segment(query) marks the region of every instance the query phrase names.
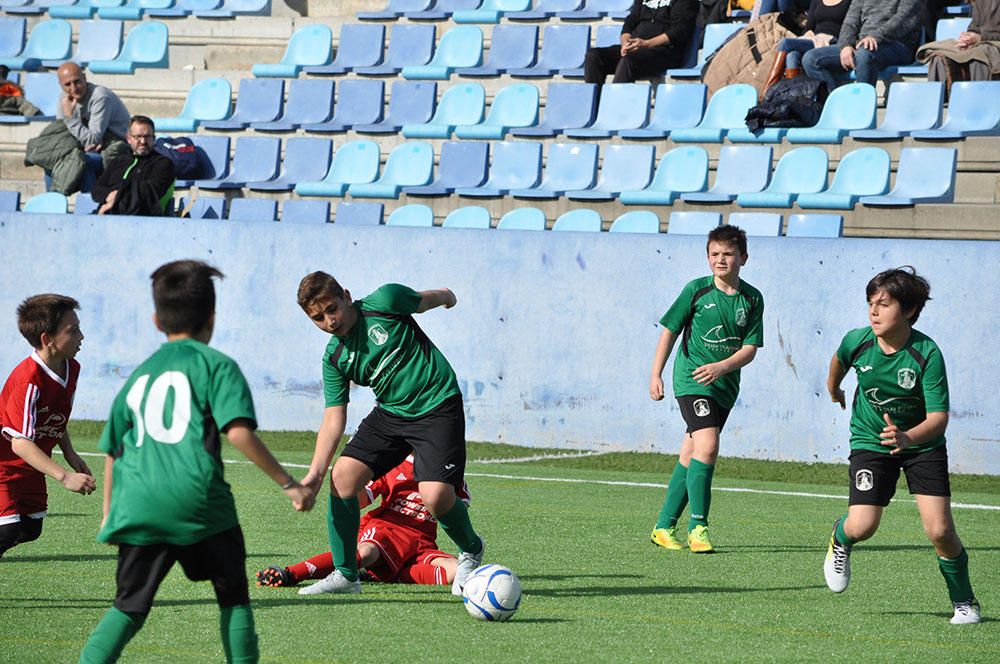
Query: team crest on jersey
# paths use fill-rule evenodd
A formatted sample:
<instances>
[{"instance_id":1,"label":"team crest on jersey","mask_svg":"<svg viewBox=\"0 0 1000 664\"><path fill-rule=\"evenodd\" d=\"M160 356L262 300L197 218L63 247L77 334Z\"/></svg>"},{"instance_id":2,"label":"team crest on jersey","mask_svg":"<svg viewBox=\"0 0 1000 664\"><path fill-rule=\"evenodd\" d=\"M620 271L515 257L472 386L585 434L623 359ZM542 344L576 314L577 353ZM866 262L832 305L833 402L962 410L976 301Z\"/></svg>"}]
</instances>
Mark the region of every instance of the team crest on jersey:
<instances>
[{"instance_id":1,"label":"team crest on jersey","mask_svg":"<svg viewBox=\"0 0 1000 664\"><path fill-rule=\"evenodd\" d=\"M916 372L911 368L903 368L898 370L897 375L897 382L900 387L904 389L912 389L916 384Z\"/></svg>"},{"instance_id":2,"label":"team crest on jersey","mask_svg":"<svg viewBox=\"0 0 1000 664\"><path fill-rule=\"evenodd\" d=\"M735 319L736 325L742 327L747 324L747 313L745 308L741 307L736 310Z\"/></svg>"},{"instance_id":3,"label":"team crest on jersey","mask_svg":"<svg viewBox=\"0 0 1000 664\"><path fill-rule=\"evenodd\" d=\"M669 7L673 0L644 0L643 3L644 6L650 9L658 9L662 7Z\"/></svg>"},{"instance_id":4,"label":"team crest on jersey","mask_svg":"<svg viewBox=\"0 0 1000 664\"><path fill-rule=\"evenodd\" d=\"M387 341L389 336L386 330L379 324L376 323L368 328L368 335L372 342L379 346L383 345Z\"/></svg>"},{"instance_id":5,"label":"team crest on jersey","mask_svg":"<svg viewBox=\"0 0 1000 664\"><path fill-rule=\"evenodd\" d=\"M708 416L711 412L709 402L705 399L698 399L693 402L693 406L696 416L700 417L704 417Z\"/></svg>"},{"instance_id":6,"label":"team crest on jersey","mask_svg":"<svg viewBox=\"0 0 1000 664\"><path fill-rule=\"evenodd\" d=\"M866 469L858 470L855 477L855 486L860 491L870 491L873 487L873 475L871 471Z\"/></svg>"}]
</instances>

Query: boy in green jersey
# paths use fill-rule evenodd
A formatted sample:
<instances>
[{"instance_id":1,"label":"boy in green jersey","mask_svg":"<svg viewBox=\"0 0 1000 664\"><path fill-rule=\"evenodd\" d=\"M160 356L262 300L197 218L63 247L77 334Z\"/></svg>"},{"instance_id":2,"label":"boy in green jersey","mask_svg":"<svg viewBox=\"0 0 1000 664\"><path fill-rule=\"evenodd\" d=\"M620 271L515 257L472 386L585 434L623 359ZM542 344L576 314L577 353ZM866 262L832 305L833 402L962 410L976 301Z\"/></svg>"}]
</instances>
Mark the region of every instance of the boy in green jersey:
<instances>
[{"instance_id":1,"label":"boy in green jersey","mask_svg":"<svg viewBox=\"0 0 1000 664\"><path fill-rule=\"evenodd\" d=\"M441 306L452 308L458 300L449 288L419 292L398 284L387 284L356 302L329 273L313 272L302 279L296 296L300 306L318 328L332 336L323 358L325 409L311 466L302 483L318 492L345 430L350 383L373 388L378 404L362 422L332 469L328 517L329 540L335 568L325 579L299 590L299 594L358 593L361 589L356 558L360 513L358 494L370 480L381 477L412 453L414 457L414 475L422 501L460 550L452 592L459 596L467 578L481 562L485 544L473 528L464 502L456 499L456 489L463 486L466 457L464 408L456 377L449 363L415 322L412 315Z\"/></svg>"},{"instance_id":2,"label":"boy in green jersey","mask_svg":"<svg viewBox=\"0 0 1000 664\"><path fill-rule=\"evenodd\" d=\"M97 540L119 546L116 600L91 635L80 656L80 664L115 662L126 644L143 625L157 589L175 562L179 562L189 580L211 580L221 612L220 628L227 662L258 662L259 653L247 588L244 542L229 484L224 479L219 432L224 432L230 442L280 486L297 511L311 508L314 494L285 471L255 434L256 418L249 386L235 361L208 346L215 325L215 293L212 278L223 274L205 263L187 260L165 264L152 273L155 326L167 335L167 342L132 373L114 402L98 447L106 453L104 488L104 518Z\"/></svg>"},{"instance_id":3,"label":"boy in green jersey","mask_svg":"<svg viewBox=\"0 0 1000 664\"><path fill-rule=\"evenodd\" d=\"M711 483L719 448L720 433L738 396L741 368L750 363L763 343L763 299L759 291L738 276L748 258L746 233L736 226L723 225L708 233L707 256L711 275L690 281L659 322L663 328L653 361L649 389L651 399L658 401L664 398L662 373L675 342L680 338L681 346L673 366L673 390L687 427L661 512L651 535L654 544L669 550L680 550L684 547L676 534L676 524L686 505L691 504L687 543L693 553L711 553L714 548L708 536L708 516L711 498Z\"/></svg>"},{"instance_id":4,"label":"boy in green jersey","mask_svg":"<svg viewBox=\"0 0 1000 664\"><path fill-rule=\"evenodd\" d=\"M866 287L870 326L847 332L830 364L826 386L833 401L847 407L841 384L848 370L855 368L858 385L853 399L850 427L850 491L848 512L835 522L824 564L824 573L829 589L838 593L845 591L850 579L850 556L853 544L873 537L879 525L883 510L893 497L901 469L905 473L910 493L914 496L925 532L934 545L954 610L951 624L980 623L980 609L969 580L967 554L956 531L950 508L950 490L945 433L948 421L949 399L945 363L936 342L912 327L929 297L930 284L908 266L878 273Z\"/></svg>"}]
</instances>

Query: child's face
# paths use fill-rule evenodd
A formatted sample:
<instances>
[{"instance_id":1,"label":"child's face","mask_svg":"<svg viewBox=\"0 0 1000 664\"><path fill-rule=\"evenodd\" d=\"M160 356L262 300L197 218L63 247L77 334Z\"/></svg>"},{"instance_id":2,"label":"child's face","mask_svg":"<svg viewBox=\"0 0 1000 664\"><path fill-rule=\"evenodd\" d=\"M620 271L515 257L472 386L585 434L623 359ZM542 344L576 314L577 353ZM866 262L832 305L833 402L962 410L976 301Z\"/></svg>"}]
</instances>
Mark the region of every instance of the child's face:
<instances>
[{"instance_id":1,"label":"child's face","mask_svg":"<svg viewBox=\"0 0 1000 664\"><path fill-rule=\"evenodd\" d=\"M733 243L713 241L709 243L707 255L709 266L714 276L721 278L732 276L738 276L740 268L746 263L748 257L745 255L741 256L737 246Z\"/></svg>"},{"instance_id":2,"label":"child's face","mask_svg":"<svg viewBox=\"0 0 1000 664\"><path fill-rule=\"evenodd\" d=\"M340 297L323 296L319 298L306 308L306 313L318 328L330 334L342 337L348 334L357 320L357 313L352 305L349 292L344 291L344 295Z\"/></svg>"},{"instance_id":3,"label":"child's face","mask_svg":"<svg viewBox=\"0 0 1000 664\"><path fill-rule=\"evenodd\" d=\"M79 318L75 311L70 310L65 313L60 320L55 333L47 338L47 347L57 359L73 359L79 351L84 337L81 330Z\"/></svg>"},{"instance_id":4,"label":"child's face","mask_svg":"<svg viewBox=\"0 0 1000 664\"><path fill-rule=\"evenodd\" d=\"M878 290L872 296L868 303L868 316L874 334L878 337L886 337L910 327L907 313L913 313L904 311L900 302L892 297L884 290Z\"/></svg>"}]
</instances>

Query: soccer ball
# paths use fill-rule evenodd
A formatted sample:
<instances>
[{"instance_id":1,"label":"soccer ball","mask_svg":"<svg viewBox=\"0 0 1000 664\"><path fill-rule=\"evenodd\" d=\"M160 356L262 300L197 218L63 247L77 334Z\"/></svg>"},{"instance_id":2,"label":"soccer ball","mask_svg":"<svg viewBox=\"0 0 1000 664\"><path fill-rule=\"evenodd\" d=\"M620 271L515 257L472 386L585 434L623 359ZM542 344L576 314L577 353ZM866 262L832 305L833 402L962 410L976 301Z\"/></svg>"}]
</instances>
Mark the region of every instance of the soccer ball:
<instances>
[{"instance_id":1,"label":"soccer ball","mask_svg":"<svg viewBox=\"0 0 1000 664\"><path fill-rule=\"evenodd\" d=\"M521 600L521 586L518 577L508 568L494 564L486 564L476 569L468 579L463 589L463 601L468 612L476 619L487 621L506 621L517 611Z\"/></svg>"}]
</instances>

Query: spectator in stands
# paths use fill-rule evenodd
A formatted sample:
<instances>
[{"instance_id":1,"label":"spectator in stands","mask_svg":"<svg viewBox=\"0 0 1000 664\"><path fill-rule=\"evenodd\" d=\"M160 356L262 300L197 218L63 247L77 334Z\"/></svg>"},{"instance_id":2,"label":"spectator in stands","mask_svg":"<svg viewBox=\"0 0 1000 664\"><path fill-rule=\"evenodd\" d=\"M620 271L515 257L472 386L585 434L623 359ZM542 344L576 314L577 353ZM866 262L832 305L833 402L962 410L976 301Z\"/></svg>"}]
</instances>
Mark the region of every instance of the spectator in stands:
<instances>
[{"instance_id":1,"label":"spectator in stands","mask_svg":"<svg viewBox=\"0 0 1000 664\"><path fill-rule=\"evenodd\" d=\"M751 15L751 20L755 20L759 14L764 14L778 12L800 11L804 12L808 11L811 5L810 0L758 0L754 3Z\"/></svg>"},{"instance_id":2,"label":"spectator in stands","mask_svg":"<svg viewBox=\"0 0 1000 664\"><path fill-rule=\"evenodd\" d=\"M131 118L126 137L133 154L118 157L106 167L91 190L94 201L99 204L98 214L138 215L143 216L164 216L172 199L175 179L174 166L171 159L154 151L155 131L153 120L145 116L137 115Z\"/></svg>"},{"instance_id":3,"label":"spectator in stands","mask_svg":"<svg viewBox=\"0 0 1000 664\"><path fill-rule=\"evenodd\" d=\"M931 42L920 47L917 56L920 61L928 63L928 80L945 82L949 89L952 82L967 80L990 80L1000 73L1000 0L973 0L971 21L967 30L959 35L958 40L946 40Z\"/></svg>"},{"instance_id":4,"label":"spectator in stands","mask_svg":"<svg viewBox=\"0 0 1000 664\"><path fill-rule=\"evenodd\" d=\"M783 77L792 78L801 75L801 60L803 55L812 49L826 47L837 43L841 28L852 0L812 0L807 15L805 26L806 31L798 38L785 38L777 45L777 54L768 79L764 87L765 91Z\"/></svg>"},{"instance_id":5,"label":"spectator in stands","mask_svg":"<svg viewBox=\"0 0 1000 664\"><path fill-rule=\"evenodd\" d=\"M30 116L39 115L40 111L25 98L23 89L15 82L8 80L10 72L8 66L0 65L0 115L11 115Z\"/></svg>"},{"instance_id":6,"label":"spectator in stands","mask_svg":"<svg viewBox=\"0 0 1000 664\"><path fill-rule=\"evenodd\" d=\"M698 10L698 0L634 0L630 13L624 21L619 45L589 49L586 54L584 66L584 77L586 82L603 84L607 75L613 74L613 83L629 83L644 78L662 75L666 69L681 66L688 42L694 31Z\"/></svg>"},{"instance_id":7,"label":"spectator in stands","mask_svg":"<svg viewBox=\"0 0 1000 664\"><path fill-rule=\"evenodd\" d=\"M904 65L912 62L919 41L924 18L925 0L853 0L841 28L837 44L811 50L803 56L802 65L808 77L825 82L830 91L848 78L847 72L854 70L856 81L875 85L880 70L893 65Z\"/></svg>"}]
</instances>

